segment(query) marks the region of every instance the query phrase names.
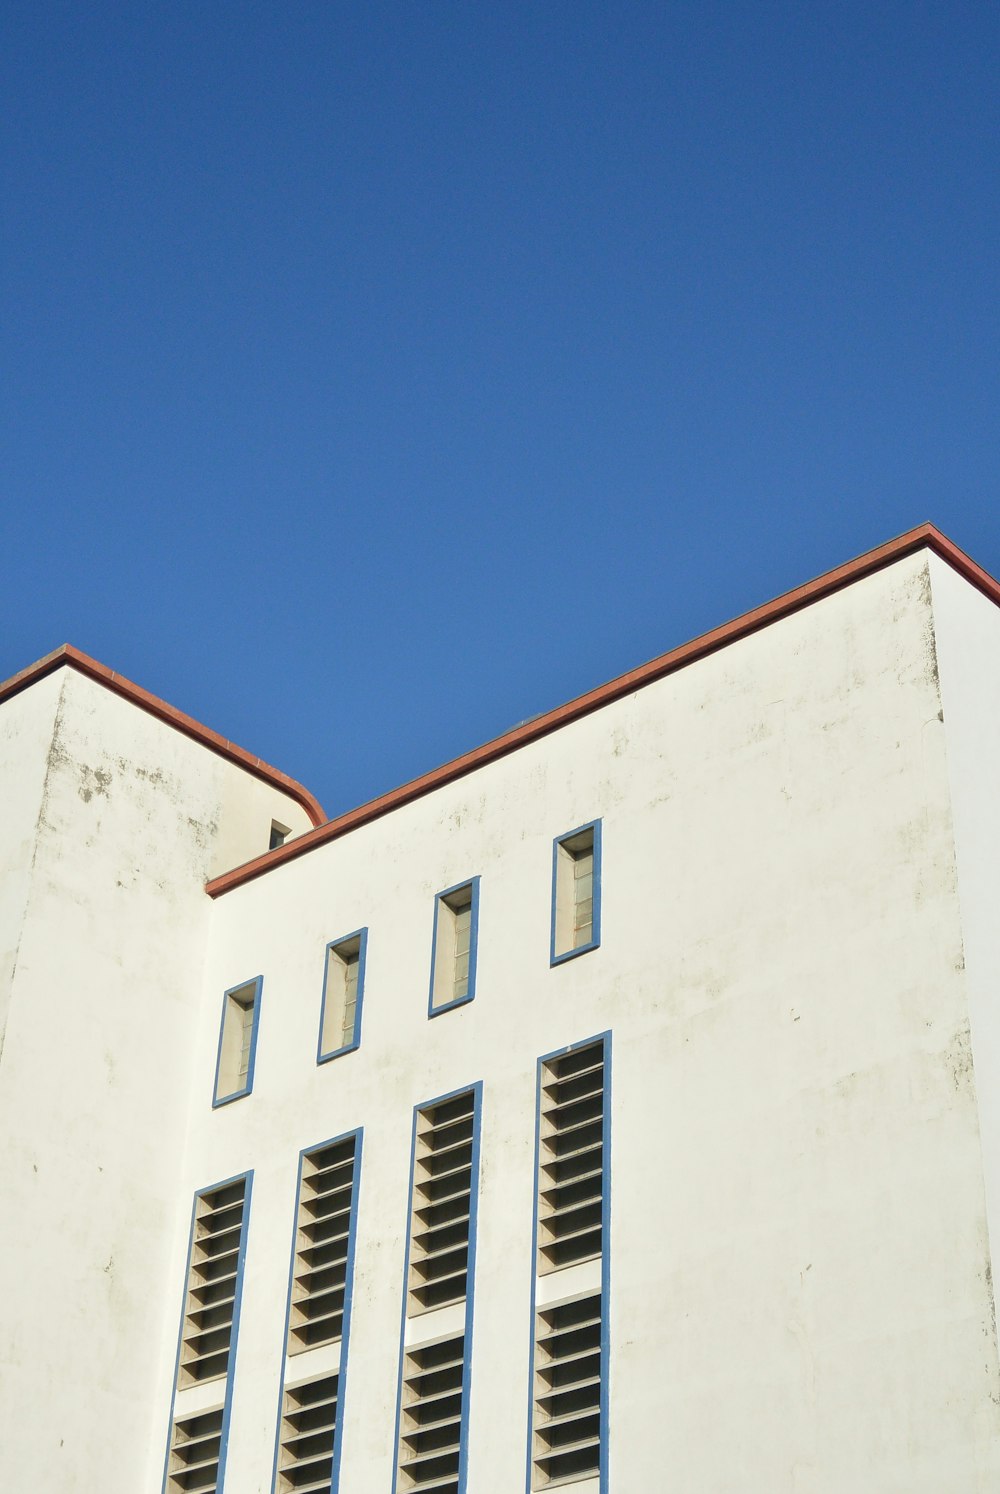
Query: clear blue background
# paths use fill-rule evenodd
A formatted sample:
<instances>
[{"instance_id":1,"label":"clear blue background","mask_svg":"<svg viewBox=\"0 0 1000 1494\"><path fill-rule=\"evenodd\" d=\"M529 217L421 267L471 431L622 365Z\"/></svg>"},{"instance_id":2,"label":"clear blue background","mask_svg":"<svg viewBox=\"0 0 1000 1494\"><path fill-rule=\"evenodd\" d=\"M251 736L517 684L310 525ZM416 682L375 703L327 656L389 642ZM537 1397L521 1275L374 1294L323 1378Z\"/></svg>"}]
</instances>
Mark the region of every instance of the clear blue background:
<instances>
[{"instance_id":1,"label":"clear blue background","mask_svg":"<svg viewBox=\"0 0 1000 1494\"><path fill-rule=\"evenodd\" d=\"M3 108L3 405L0 677L68 640L304 781L332 813L352 806L928 518L993 572L1000 572L998 459L1000 7L982 3L714 3L710 0L476 4L457 0L92 4L7 5L0 68Z\"/></svg>"}]
</instances>

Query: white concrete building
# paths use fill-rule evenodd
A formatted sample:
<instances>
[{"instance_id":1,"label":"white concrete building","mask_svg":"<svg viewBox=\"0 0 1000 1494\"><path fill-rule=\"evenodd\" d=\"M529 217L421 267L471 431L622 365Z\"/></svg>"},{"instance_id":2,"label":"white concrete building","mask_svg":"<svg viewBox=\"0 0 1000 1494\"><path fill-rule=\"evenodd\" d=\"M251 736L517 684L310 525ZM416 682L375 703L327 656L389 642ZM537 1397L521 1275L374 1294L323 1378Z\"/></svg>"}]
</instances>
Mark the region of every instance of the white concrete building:
<instances>
[{"instance_id":1,"label":"white concrete building","mask_svg":"<svg viewBox=\"0 0 1000 1494\"><path fill-rule=\"evenodd\" d=\"M3 835L0 875L0 1489L5 1494L303 1494L511 1494L557 1487L566 1494L977 1494L1000 1490L1000 1377L992 1284L1000 1202L1000 585L928 525L334 822L300 786L68 647L0 687Z\"/></svg>"}]
</instances>

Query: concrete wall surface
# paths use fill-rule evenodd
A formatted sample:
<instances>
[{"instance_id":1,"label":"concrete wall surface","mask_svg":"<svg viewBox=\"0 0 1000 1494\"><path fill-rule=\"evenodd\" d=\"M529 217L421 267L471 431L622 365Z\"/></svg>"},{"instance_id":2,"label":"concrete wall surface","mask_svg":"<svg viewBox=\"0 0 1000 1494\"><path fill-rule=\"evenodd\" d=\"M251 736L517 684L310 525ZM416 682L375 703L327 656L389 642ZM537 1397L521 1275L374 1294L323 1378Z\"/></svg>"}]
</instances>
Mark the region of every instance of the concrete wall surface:
<instances>
[{"instance_id":1,"label":"concrete wall surface","mask_svg":"<svg viewBox=\"0 0 1000 1494\"><path fill-rule=\"evenodd\" d=\"M0 1263L4 1284L0 1329L0 1489L65 1494L137 1494L145 1477L165 1297L177 1278L170 1233L181 1182L183 1143L192 1084L191 1058L211 906L203 890L206 878L231 863L265 849L272 816L301 830L306 816L289 798L78 672L62 667L0 705L0 770L4 811L3 875L0 884L0 1023L6 1013L0 1062Z\"/></svg>"},{"instance_id":2,"label":"concrete wall surface","mask_svg":"<svg viewBox=\"0 0 1000 1494\"><path fill-rule=\"evenodd\" d=\"M252 1167L255 1175L225 1486L233 1494L270 1491L298 1149L365 1126L349 1384L343 1408L341 1494L384 1494L391 1490L412 1106L482 1079L483 1133L469 1445L469 1494L523 1490L529 1397L535 1075L537 1056L609 1029L612 1034L609 1488L617 1494L983 1494L1000 1489L1000 1387L969 999L952 811L957 758L948 765L928 556L920 552L223 896L213 905L201 988L183 1097L190 1107L179 1177L165 1180L158 1217L155 1384L142 1380L151 1415L145 1489L161 1488L191 1193ZM603 825L603 924L600 948L554 968L548 963L552 839L598 817ZM433 898L438 890L481 877L476 1000L427 1020ZM369 930L361 1048L318 1067L315 1058L325 943L364 926ZM263 976L254 1093L214 1112L211 1099L222 991ZM939 587L954 654L967 625L948 583ZM969 685L955 676L956 710L976 726ZM970 851L970 880L990 889L983 846ZM958 821L977 812L954 796Z\"/></svg>"}]
</instances>

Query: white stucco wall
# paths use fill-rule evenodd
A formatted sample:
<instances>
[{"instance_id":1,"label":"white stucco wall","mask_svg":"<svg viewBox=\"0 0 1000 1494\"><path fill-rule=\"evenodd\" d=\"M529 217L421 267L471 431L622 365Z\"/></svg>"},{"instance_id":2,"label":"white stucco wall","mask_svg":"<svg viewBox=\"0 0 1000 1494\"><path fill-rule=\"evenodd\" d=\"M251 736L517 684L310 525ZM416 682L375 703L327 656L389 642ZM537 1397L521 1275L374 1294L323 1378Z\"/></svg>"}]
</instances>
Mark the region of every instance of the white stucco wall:
<instances>
[{"instance_id":1,"label":"white stucco wall","mask_svg":"<svg viewBox=\"0 0 1000 1494\"><path fill-rule=\"evenodd\" d=\"M272 816L299 828L306 817L287 797L80 673L64 666L0 705L5 843L14 871L0 887L0 949L18 951L0 1066L0 1261L4 1284L0 1326L0 1489L65 1494L137 1494L149 1452L149 1416L161 1352L162 1299L175 1278L171 1232L181 1181L183 1142L193 1078L190 1059L211 905L202 888L207 877L228 865L218 852L241 859L265 849Z\"/></svg>"},{"instance_id":2,"label":"white stucco wall","mask_svg":"<svg viewBox=\"0 0 1000 1494\"><path fill-rule=\"evenodd\" d=\"M1000 1488L1000 1392L951 814L926 555L916 555L219 899L213 908L190 1082L191 1119L173 1209L146 1488L160 1488L191 1192L253 1166L255 1181L227 1476L229 1494L270 1490L297 1151L359 1125L366 1127L342 1494L382 1494L391 1487L411 1107L482 1078L483 1142L468 1494L523 1489L528 1392L535 1058L609 1027L614 1035L611 1244L611 1490L707 1494L979 1494ZM555 970L548 967L551 839L597 816L604 820L602 947ZM429 1022L426 1013L433 894L477 873L481 879L477 1000ZM315 1067L324 943L364 925L370 929L361 1050ZM211 1095L222 990L261 972L264 981L254 1094L213 1113Z\"/></svg>"},{"instance_id":3,"label":"white stucco wall","mask_svg":"<svg viewBox=\"0 0 1000 1494\"><path fill-rule=\"evenodd\" d=\"M1000 609L934 556L931 565L937 647L948 750L972 1044L979 1101L985 1176L991 1228L992 1280L1000 1268L1000 789Z\"/></svg>"}]
</instances>

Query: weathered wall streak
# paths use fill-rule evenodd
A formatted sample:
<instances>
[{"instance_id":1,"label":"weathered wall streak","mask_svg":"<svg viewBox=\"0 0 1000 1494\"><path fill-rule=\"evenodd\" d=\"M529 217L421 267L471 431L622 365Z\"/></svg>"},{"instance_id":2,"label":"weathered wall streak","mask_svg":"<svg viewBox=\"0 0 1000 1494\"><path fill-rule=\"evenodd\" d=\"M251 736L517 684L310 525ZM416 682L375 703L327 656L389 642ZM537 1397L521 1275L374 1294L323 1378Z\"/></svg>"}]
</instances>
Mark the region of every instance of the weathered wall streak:
<instances>
[{"instance_id":1,"label":"weathered wall streak","mask_svg":"<svg viewBox=\"0 0 1000 1494\"><path fill-rule=\"evenodd\" d=\"M30 700L24 699L0 714L0 780L3 784L3 844L0 859L0 1059L2 1063L10 999L17 968L25 911L29 900L51 766L51 753L62 706L63 679L54 677Z\"/></svg>"}]
</instances>

